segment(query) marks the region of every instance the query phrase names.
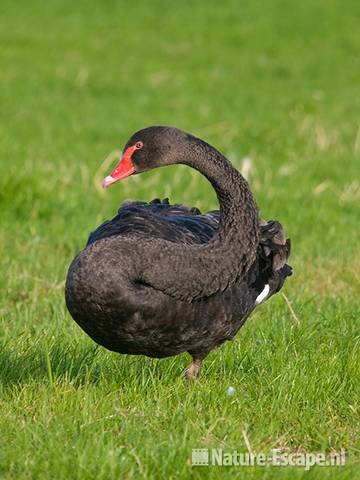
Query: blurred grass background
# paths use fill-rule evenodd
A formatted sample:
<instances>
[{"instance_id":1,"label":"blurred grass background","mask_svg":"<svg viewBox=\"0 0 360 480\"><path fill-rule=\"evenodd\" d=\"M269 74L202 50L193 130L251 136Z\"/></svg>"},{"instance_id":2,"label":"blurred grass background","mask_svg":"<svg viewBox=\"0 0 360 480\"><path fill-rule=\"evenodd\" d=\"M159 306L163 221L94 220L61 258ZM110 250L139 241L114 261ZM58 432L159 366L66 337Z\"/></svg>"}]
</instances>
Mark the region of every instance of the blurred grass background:
<instances>
[{"instance_id":1,"label":"blurred grass background","mask_svg":"<svg viewBox=\"0 0 360 480\"><path fill-rule=\"evenodd\" d=\"M360 3L320 0L297 2L204 1L169 3L162 0L139 1L2 1L0 8L0 291L0 478L167 478L245 476L249 478L356 477L359 448L359 303L360 109ZM209 356L201 381L189 389L180 375L188 360L185 356L161 361L115 355L93 345L67 315L62 294L67 265L86 240L89 230L113 215L122 200L170 196L170 200L209 209L217 208L216 198L207 182L196 172L178 165L132 178L104 193L98 185L111 166L106 156L121 147L135 130L153 124L171 124L200 136L226 154L239 169L250 164L248 177L264 218L281 220L293 242L292 264L296 270L285 289L302 325L295 329L282 298L274 298L254 315L234 342ZM346 447L349 459L344 469L275 469L190 468L191 448L209 447L247 451L242 432L245 428L254 449L261 452L277 447L298 451L332 451ZM224 393L229 385L235 385L237 394L229 399Z\"/></svg>"}]
</instances>

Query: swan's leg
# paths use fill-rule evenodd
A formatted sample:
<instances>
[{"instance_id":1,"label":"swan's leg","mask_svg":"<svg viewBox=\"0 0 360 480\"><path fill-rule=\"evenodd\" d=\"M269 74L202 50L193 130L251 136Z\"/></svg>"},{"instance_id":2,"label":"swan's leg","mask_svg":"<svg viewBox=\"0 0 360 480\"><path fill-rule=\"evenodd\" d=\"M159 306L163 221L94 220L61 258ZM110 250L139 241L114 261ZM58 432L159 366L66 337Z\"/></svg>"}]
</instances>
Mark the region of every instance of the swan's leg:
<instances>
[{"instance_id":1,"label":"swan's leg","mask_svg":"<svg viewBox=\"0 0 360 480\"><path fill-rule=\"evenodd\" d=\"M202 362L205 358L212 350L217 348L224 343L225 339L223 339L206 351L198 352L196 353L192 351L188 351L188 352L192 357L192 362L189 367L185 370L185 375L187 379L194 379L199 378L202 365Z\"/></svg>"},{"instance_id":2,"label":"swan's leg","mask_svg":"<svg viewBox=\"0 0 360 480\"><path fill-rule=\"evenodd\" d=\"M193 356L192 362L189 367L185 370L185 375L187 379L195 379L199 377L201 368L202 362L203 357Z\"/></svg>"}]
</instances>

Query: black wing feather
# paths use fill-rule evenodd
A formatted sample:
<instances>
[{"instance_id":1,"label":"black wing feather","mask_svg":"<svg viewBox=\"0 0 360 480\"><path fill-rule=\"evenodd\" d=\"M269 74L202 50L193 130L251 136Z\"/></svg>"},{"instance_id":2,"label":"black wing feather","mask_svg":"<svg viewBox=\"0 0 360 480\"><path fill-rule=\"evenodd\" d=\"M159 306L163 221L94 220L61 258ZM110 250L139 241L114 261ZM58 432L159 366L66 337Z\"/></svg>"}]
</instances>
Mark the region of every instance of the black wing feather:
<instances>
[{"instance_id":1,"label":"black wing feather","mask_svg":"<svg viewBox=\"0 0 360 480\"><path fill-rule=\"evenodd\" d=\"M138 234L150 237L161 238L177 243L190 244L199 244L208 242L217 231L220 216L219 211L211 211L203 215L197 207L190 208L179 204L171 205L167 199L155 199L150 202L128 202L123 204L114 218L105 222L90 234L87 245L104 238L116 235ZM272 220L268 222L260 220L260 239L257 259L249 273L249 283L253 285L259 293L268 282L271 289L271 295L280 290L287 276L292 275L292 269L286 263L290 253L290 240L286 239L284 231L280 223Z\"/></svg>"},{"instance_id":2,"label":"black wing feather","mask_svg":"<svg viewBox=\"0 0 360 480\"><path fill-rule=\"evenodd\" d=\"M176 243L195 244L205 243L215 234L218 224L219 212L210 212L206 214L201 214L200 210L195 207L189 208L182 205L170 205L168 199L162 201L156 199L148 203L144 202L132 202L124 203L120 208L117 215L112 219L103 223L90 234L87 245L104 238L115 235L139 234L157 238L162 238Z\"/></svg>"}]
</instances>

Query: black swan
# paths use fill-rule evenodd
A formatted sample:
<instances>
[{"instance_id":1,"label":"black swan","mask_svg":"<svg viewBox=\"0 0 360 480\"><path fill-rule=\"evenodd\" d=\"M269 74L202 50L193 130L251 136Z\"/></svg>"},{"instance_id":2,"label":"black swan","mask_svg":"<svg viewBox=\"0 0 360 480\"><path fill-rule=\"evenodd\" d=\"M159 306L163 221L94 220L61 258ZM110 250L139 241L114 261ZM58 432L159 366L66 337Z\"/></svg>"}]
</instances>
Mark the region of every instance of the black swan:
<instances>
[{"instance_id":1,"label":"black swan","mask_svg":"<svg viewBox=\"0 0 360 480\"><path fill-rule=\"evenodd\" d=\"M131 202L123 204L114 218L104 223L91 233L87 245L71 263L67 277L65 291L67 308L76 322L96 342L113 351L129 354L140 354L159 358L189 352L193 360L186 372L188 379L199 376L202 361L209 352L227 340L231 340L257 305L280 290L287 276L291 275L292 269L286 262L290 253L290 240L285 237L281 224L276 221L262 222L258 216L258 209L247 182L223 155L204 141L173 127L153 126L136 132L126 144L122 157L114 171L104 179L103 187L107 187L120 179L158 167L181 163L196 169L210 181L217 194L221 210L202 214L198 209L169 204L168 200L155 199L149 203Z\"/></svg>"}]
</instances>

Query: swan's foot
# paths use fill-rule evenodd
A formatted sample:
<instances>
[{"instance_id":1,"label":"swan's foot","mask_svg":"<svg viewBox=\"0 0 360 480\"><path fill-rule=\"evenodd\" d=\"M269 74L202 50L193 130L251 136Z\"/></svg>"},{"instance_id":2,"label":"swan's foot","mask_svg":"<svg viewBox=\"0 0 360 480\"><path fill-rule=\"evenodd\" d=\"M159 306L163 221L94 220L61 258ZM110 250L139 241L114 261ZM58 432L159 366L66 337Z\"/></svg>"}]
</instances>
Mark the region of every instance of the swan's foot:
<instances>
[{"instance_id":1,"label":"swan's foot","mask_svg":"<svg viewBox=\"0 0 360 480\"><path fill-rule=\"evenodd\" d=\"M201 369L202 361L203 360L199 358L193 357L193 360L189 367L185 370L185 375L187 379L192 380L193 380L199 377Z\"/></svg>"}]
</instances>

